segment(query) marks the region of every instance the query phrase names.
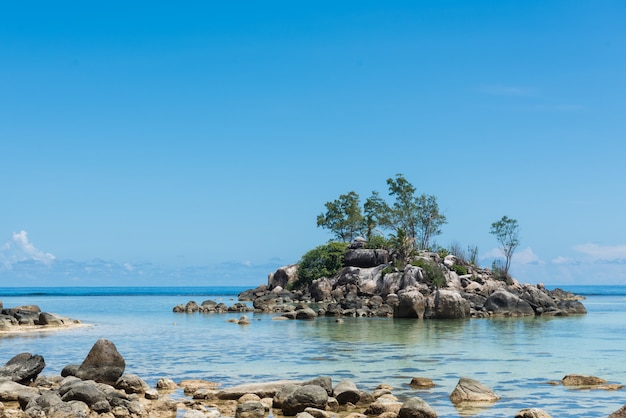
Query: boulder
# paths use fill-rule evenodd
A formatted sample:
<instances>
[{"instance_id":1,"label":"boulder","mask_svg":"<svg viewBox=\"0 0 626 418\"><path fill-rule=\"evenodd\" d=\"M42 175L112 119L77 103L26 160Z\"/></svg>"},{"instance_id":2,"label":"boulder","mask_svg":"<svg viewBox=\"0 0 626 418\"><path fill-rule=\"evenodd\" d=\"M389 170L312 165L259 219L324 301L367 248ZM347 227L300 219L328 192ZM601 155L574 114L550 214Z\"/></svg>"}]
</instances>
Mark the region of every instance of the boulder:
<instances>
[{"instance_id":1,"label":"boulder","mask_svg":"<svg viewBox=\"0 0 626 418\"><path fill-rule=\"evenodd\" d=\"M467 377L461 377L455 388L449 397L453 404L468 402L494 402L500 399L491 389L478 381Z\"/></svg>"},{"instance_id":2,"label":"boulder","mask_svg":"<svg viewBox=\"0 0 626 418\"><path fill-rule=\"evenodd\" d=\"M561 381L564 386L589 386L602 385L608 382L600 377L572 374L564 376Z\"/></svg>"},{"instance_id":3,"label":"boulder","mask_svg":"<svg viewBox=\"0 0 626 418\"><path fill-rule=\"evenodd\" d=\"M535 286L529 285L524 285L522 295L521 293L520 298L526 301L533 308L535 312L539 315L545 312L557 310L557 305L552 297L546 293Z\"/></svg>"},{"instance_id":4,"label":"boulder","mask_svg":"<svg viewBox=\"0 0 626 418\"><path fill-rule=\"evenodd\" d=\"M460 293L452 290L438 289L428 297L425 312L425 318L440 319L462 319L470 317L470 303L462 297Z\"/></svg>"},{"instance_id":5,"label":"boulder","mask_svg":"<svg viewBox=\"0 0 626 418\"><path fill-rule=\"evenodd\" d=\"M500 289L492 293L486 300L483 307L494 314L492 315L501 316L534 316L535 314L534 310L528 303L512 293L506 290Z\"/></svg>"},{"instance_id":6,"label":"boulder","mask_svg":"<svg viewBox=\"0 0 626 418\"><path fill-rule=\"evenodd\" d=\"M285 401L300 385L292 383L287 383L278 390L272 399L273 407L280 409Z\"/></svg>"},{"instance_id":7,"label":"boulder","mask_svg":"<svg viewBox=\"0 0 626 418\"><path fill-rule=\"evenodd\" d=\"M515 418L552 418L552 416L543 410L538 408L527 408L519 411L515 416Z\"/></svg>"},{"instance_id":8,"label":"boulder","mask_svg":"<svg viewBox=\"0 0 626 418\"><path fill-rule=\"evenodd\" d=\"M124 359L118 351L113 342L105 339L99 339L93 346L85 359L76 372L76 377L85 380L93 380L97 382L113 385L122 375L125 369L125 363Z\"/></svg>"},{"instance_id":9,"label":"boulder","mask_svg":"<svg viewBox=\"0 0 626 418\"><path fill-rule=\"evenodd\" d=\"M174 381L168 378L161 378L157 381L156 386L156 388L160 390L175 390L179 387L178 386Z\"/></svg>"},{"instance_id":10,"label":"boulder","mask_svg":"<svg viewBox=\"0 0 626 418\"><path fill-rule=\"evenodd\" d=\"M348 403L355 404L360 400L361 394L356 385L352 380L346 379L339 382L335 387L333 391L334 398L337 400L340 405L344 405Z\"/></svg>"},{"instance_id":11,"label":"boulder","mask_svg":"<svg viewBox=\"0 0 626 418\"><path fill-rule=\"evenodd\" d=\"M53 313L45 312L41 312L38 317L38 321L39 325L46 326L62 326L72 322L69 318L65 318L59 315Z\"/></svg>"},{"instance_id":12,"label":"boulder","mask_svg":"<svg viewBox=\"0 0 626 418\"><path fill-rule=\"evenodd\" d=\"M315 378L306 382L302 383L302 385L316 385L321 387L324 388L329 396L332 396L333 393L332 380L330 377L326 376L322 376Z\"/></svg>"},{"instance_id":13,"label":"boulder","mask_svg":"<svg viewBox=\"0 0 626 418\"><path fill-rule=\"evenodd\" d=\"M344 256L344 265L354 267L361 267L366 268L375 267L389 262L389 251L382 249L348 249Z\"/></svg>"},{"instance_id":14,"label":"boulder","mask_svg":"<svg viewBox=\"0 0 626 418\"><path fill-rule=\"evenodd\" d=\"M281 388L288 384L297 384L298 382L283 380L275 381L263 383L249 384L245 384L221 390L217 393L217 397L222 400L237 400L242 396L249 393L253 393L257 395L261 398L274 397Z\"/></svg>"},{"instance_id":15,"label":"boulder","mask_svg":"<svg viewBox=\"0 0 626 418\"><path fill-rule=\"evenodd\" d=\"M123 374L117 381L114 386L116 388L124 391L125 393L130 394L136 393L139 394L143 394L150 390L150 386L142 379L138 375L132 374Z\"/></svg>"},{"instance_id":16,"label":"boulder","mask_svg":"<svg viewBox=\"0 0 626 418\"><path fill-rule=\"evenodd\" d=\"M323 277L313 281L310 287L311 298L317 302L328 301L332 299L332 284L328 278Z\"/></svg>"},{"instance_id":17,"label":"boulder","mask_svg":"<svg viewBox=\"0 0 626 418\"><path fill-rule=\"evenodd\" d=\"M90 406L91 406L99 402L108 402L106 393L100 389L94 381L90 381L70 380L59 388L59 394L63 402L76 401L80 401Z\"/></svg>"},{"instance_id":18,"label":"boulder","mask_svg":"<svg viewBox=\"0 0 626 418\"><path fill-rule=\"evenodd\" d=\"M268 289L271 290L274 288L279 286L284 289L288 287L289 284L293 284L297 281L297 277L298 265L294 264L295 265L290 265L281 267L274 272L268 276Z\"/></svg>"},{"instance_id":19,"label":"boulder","mask_svg":"<svg viewBox=\"0 0 626 418\"><path fill-rule=\"evenodd\" d=\"M568 314L575 315L583 315L587 313L585 306L578 300L562 300L557 302L557 308L562 311Z\"/></svg>"},{"instance_id":20,"label":"boulder","mask_svg":"<svg viewBox=\"0 0 626 418\"><path fill-rule=\"evenodd\" d=\"M438 416L436 412L422 399L418 397L414 397L409 399L403 404L398 413L398 418L437 418Z\"/></svg>"},{"instance_id":21,"label":"boulder","mask_svg":"<svg viewBox=\"0 0 626 418\"><path fill-rule=\"evenodd\" d=\"M429 378L421 377L413 377L409 385L414 388L420 389L424 389L433 388L435 385L433 381Z\"/></svg>"},{"instance_id":22,"label":"boulder","mask_svg":"<svg viewBox=\"0 0 626 418\"><path fill-rule=\"evenodd\" d=\"M17 401L21 399L31 399L41 395L38 389L20 384L19 383L7 380L0 380L0 402L8 402Z\"/></svg>"},{"instance_id":23,"label":"boulder","mask_svg":"<svg viewBox=\"0 0 626 418\"><path fill-rule=\"evenodd\" d=\"M238 403L236 409L235 418L263 418L265 415L265 406L261 402L257 400L256 401L250 400L252 401L246 401L242 403Z\"/></svg>"},{"instance_id":24,"label":"boulder","mask_svg":"<svg viewBox=\"0 0 626 418\"><path fill-rule=\"evenodd\" d=\"M45 367L45 362L43 357L39 355L33 355L29 353L22 353L15 356L7 362L4 366L0 367L0 380L4 379L23 384L26 384L34 380Z\"/></svg>"},{"instance_id":25,"label":"boulder","mask_svg":"<svg viewBox=\"0 0 626 418\"><path fill-rule=\"evenodd\" d=\"M307 307L303 309L298 309L295 313L295 318L297 319L308 320L317 318L317 313L312 309L308 307Z\"/></svg>"},{"instance_id":26,"label":"boulder","mask_svg":"<svg viewBox=\"0 0 626 418\"><path fill-rule=\"evenodd\" d=\"M316 385L305 385L299 387L286 398L282 405L282 411L285 416L293 416L303 411L307 408L325 409L328 400L328 396L325 389Z\"/></svg>"},{"instance_id":27,"label":"boulder","mask_svg":"<svg viewBox=\"0 0 626 418\"><path fill-rule=\"evenodd\" d=\"M625 405L621 407L621 408L614 412L609 415L608 418L626 418L626 405Z\"/></svg>"},{"instance_id":28,"label":"boulder","mask_svg":"<svg viewBox=\"0 0 626 418\"><path fill-rule=\"evenodd\" d=\"M375 402L371 403L365 411L365 415L372 416L380 416L386 413L393 413L396 417L403 405L403 403L391 398L379 397Z\"/></svg>"},{"instance_id":29,"label":"boulder","mask_svg":"<svg viewBox=\"0 0 626 418\"><path fill-rule=\"evenodd\" d=\"M398 297L398 302L397 306L394 306L394 317L399 318L416 318L423 319L425 310L425 297L416 289L413 288L409 289L400 290L397 295Z\"/></svg>"}]
</instances>

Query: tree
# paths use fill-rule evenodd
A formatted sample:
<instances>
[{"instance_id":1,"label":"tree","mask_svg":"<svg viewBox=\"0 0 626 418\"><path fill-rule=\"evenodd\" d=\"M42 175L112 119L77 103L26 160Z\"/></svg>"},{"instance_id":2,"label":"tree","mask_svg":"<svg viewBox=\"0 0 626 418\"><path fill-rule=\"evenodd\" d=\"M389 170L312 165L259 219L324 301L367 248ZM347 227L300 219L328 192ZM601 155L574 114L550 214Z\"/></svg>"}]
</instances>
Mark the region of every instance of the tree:
<instances>
[{"instance_id":1,"label":"tree","mask_svg":"<svg viewBox=\"0 0 626 418\"><path fill-rule=\"evenodd\" d=\"M309 285L315 280L322 277L330 277L343 268L344 255L347 248L348 244L344 242L331 242L317 247L304 254L298 264L298 278L294 285L295 290Z\"/></svg>"},{"instance_id":2,"label":"tree","mask_svg":"<svg viewBox=\"0 0 626 418\"><path fill-rule=\"evenodd\" d=\"M317 226L326 228L333 232L338 240L346 242L350 242L362 232L364 222L364 218L361 211L359 195L353 191L343 195L331 202L325 204L327 211L317 216Z\"/></svg>"},{"instance_id":3,"label":"tree","mask_svg":"<svg viewBox=\"0 0 626 418\"><path fill-rule=\"evenodd\" d=\"M519 236L519 228L518 221L507 217L508 216L503 216L499 221L492 223L490 233L496 236L498 242L500 243L502 252L505 257L505 264L503 267L503 274L508 277L508 273L510 266L512 257L515 250L520 245Z\"/></svg>"},{"instance_id":4,"label":"tree","mask_svg":"<svg viewBox=\"0 0 626 418\"><path fill-rule=\"evenodd\" d=\"M439 212L437 201L435 196L423 194L419 196L415 196L416 188L405 179L403 175L397 174L395 179L390 177L387 181L390 196L394 196L395 200L392 206L381 206L387 213L379 216L379 223L391 230L396 232L401 229L410 242L413 248L422 249L429 248L431 238L441 233L441 226L447 222L446 217Z\"/></svg>"}]
</instances>

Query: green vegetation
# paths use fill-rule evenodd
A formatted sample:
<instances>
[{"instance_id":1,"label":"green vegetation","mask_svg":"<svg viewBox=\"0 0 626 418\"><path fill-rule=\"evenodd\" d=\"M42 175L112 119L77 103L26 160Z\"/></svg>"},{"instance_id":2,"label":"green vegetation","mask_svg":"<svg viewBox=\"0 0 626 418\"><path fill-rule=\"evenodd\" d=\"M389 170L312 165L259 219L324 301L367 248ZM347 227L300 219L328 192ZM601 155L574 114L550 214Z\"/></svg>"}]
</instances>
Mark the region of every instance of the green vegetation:
<instances>
[{"instance_id":1,"label":"green vegetation","mask_svg":"<svg viewBox=\"0 0 626 418\"><path fill-rule=\"evenodd\" d=\"M323 277L330 277L343 268L344 256L348 243L342 242L330 242L326 244L319 246L303 255L299 263L298 272L298 278L292 287L296 289L310 285L316 279Z\"/></svg>"},{"instance_id":2,"label":"green vegetation","mask_svg":"<svg viewBox=\"0 0 626 418\"><path fill-rule=\"evenodd\" d=\"M455 271L459 276L468 274L468 270L466 266L462 265L454 264L451 268L451 270Z\"/></svg>"},{"instance_id":3,"label":"green vegetation","mask_svg":"<svg viewBox=\"0 0 626 418\"><path fill-rule=\"evenodd\" d=\"M418 259L410 263L413 265L422 268L425 276L426 281L436 288L442 287L446 285L446 279L444 273L443 267L434 261L422 258L418 258Z\"/></svg>"},{"instance_id":4,"label":"green vegetation","mask_svg":"<svg viewBox=\"0 0 626 418\"><path fill-rule=\"evenodd\" d=\"M497 271L501 272L505 277L509 277L509 270L513 253L520 243L519 238L519 226L517 220L506 217L508 216L503 216L499 221L492 223L490 233L496 236L498 242L500 243L502 252L505 257L505 263L503 266L499 262Z\"/></svg>"},{"instance_id":5,"label":"green vegetation","mask_svg":"<svg viewBox=\"0 0 626 418\"><path fill-rule=\"evenodd\" d=\"M441 226L447 222L446 217L440 213L435 196L422 194L417 196L415 187L404 178L401 174L397 174L395 178L389 178L387 182L389 190L389 195L393 197L393 202L389 205L375 190L365 202L362 211L359 205L360 199L358 194L352 191L331 202L325 204L327 211L317 216L317 225L330 230L340 241L351 241L360 233L371 243L376 241L381 230L389 232L389 239L383 244L391 245L391 249L397 252L398 258L405 262L418 250L424 250L429 248L432 237L441 233Z\"/></svg>"},{"instance_id":6,"label":"green vegetation","mask_svg":"<svg viewBox=\"0 0 626 418\"><path fill-rule=\"evenodd\" d=\"M361 234L364 226L364 219L361 212L359 195L352 191L331 202L325 204L327 211L317 216L317 226L326 228L333 232L340 241L349 242Z\"/></svg>"}]
</instances>

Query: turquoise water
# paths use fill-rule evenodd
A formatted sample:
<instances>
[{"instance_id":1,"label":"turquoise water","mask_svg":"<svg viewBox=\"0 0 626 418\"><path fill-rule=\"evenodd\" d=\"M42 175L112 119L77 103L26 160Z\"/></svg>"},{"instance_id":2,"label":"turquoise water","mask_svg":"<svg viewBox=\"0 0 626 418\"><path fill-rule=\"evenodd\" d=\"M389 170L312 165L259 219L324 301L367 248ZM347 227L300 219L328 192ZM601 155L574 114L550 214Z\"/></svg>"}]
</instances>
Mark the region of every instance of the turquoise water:
<instances>
[{"instance_id":1,"label":"turquoise water","mask_svg":"<svg viewBox=\"0 0 626 418\"><path fill-rule=\"evenodd\" d=\"M385 319L346 319L342 324L326 318L309 321L272 321L272 315L248 313L252 324L241 326L225 321L242 314L174 314L171 309L177 304L212 299L232 305L242 288L12 288L0 289L0 298L6 307L37 303L43 310L76 318L94 326L64 331L0 337L0 364L21 352L41 353L47 364L43 374L58 374L65 365L80 363L98 338L106 338L114 342L127 363L126 372L140 375L153 386L161 376L178 381L184 379L204 379L218 382L223 386L280 379L306 379L322 375L331 376L335 382L345 378L353 379L362 390L372 390L380 383L390 384L399 398L417 395L426 400L441 417L475 416L480 417L512 416L523 407L541 407L555 417L605 417L626 403L626 391L573 390L547 384L571 373L596 375L614 383L626 383L626 287L565 287L586 296L587 315L578 317L436 321ZM473 377L491 387L502 399L490 407L477 411L458 411L447 398L461 376ZM437 386L433 389L418 392L407 385L416 376L432 378Z\"/></svg>"}]
</instances>

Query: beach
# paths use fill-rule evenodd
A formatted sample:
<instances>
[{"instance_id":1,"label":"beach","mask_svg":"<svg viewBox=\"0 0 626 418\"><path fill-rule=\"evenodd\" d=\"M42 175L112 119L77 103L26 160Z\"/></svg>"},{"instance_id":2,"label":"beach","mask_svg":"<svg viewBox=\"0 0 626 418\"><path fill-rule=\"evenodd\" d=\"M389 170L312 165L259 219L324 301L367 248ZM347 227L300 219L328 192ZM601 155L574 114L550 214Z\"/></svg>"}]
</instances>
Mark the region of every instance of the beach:
<instances>
[{"instance_id":1,"label":"beach","mask_svg":"<svg viewBox=\"0 0 626 418\"><path fill-rule=\"evenodd\" d=\"M152 387L163 376L173 380L200 379L215 382L222 387L284 379L305 380L328 375L336 382L350 378L363 390L371 391L381 384L390 385L398 399L420 396L442 417L459 417L461 413L447 398L461 377L466 376L479 380L494 390L502 399L480 412L481 417L512 416L522 408L540 407L555 417L566 416L605 417L626 403L624 391L575 390L551 383L573 373L598 376L612 383L621 383L626 366L623 330L626 325L626 291L619 287L585 288L588 315L559 318L504 318L461 320L419 320L382 318L347 318L340 324L329 318L319 318L314 321L273 321L269 314L249 314L251 325L241 326L226 321L242 314L177 314L172 312L173 306L189 301L218 300L230 305L235 303L239 288L171 288L159 290L112 288L54 291L4 291L2 298L5 307L32 304L40 305L41 309L71 317L92 326L52 332L0 336L1 363L22 352L41 354L47 364L42 374L58 374L68 364L80 363L98 338L106 338L114 342L126 360L126 372L139 375ZM418 391L409 386L411 379L418 376L432 379L436 387Z\"/></svg>"}]
</instances>

